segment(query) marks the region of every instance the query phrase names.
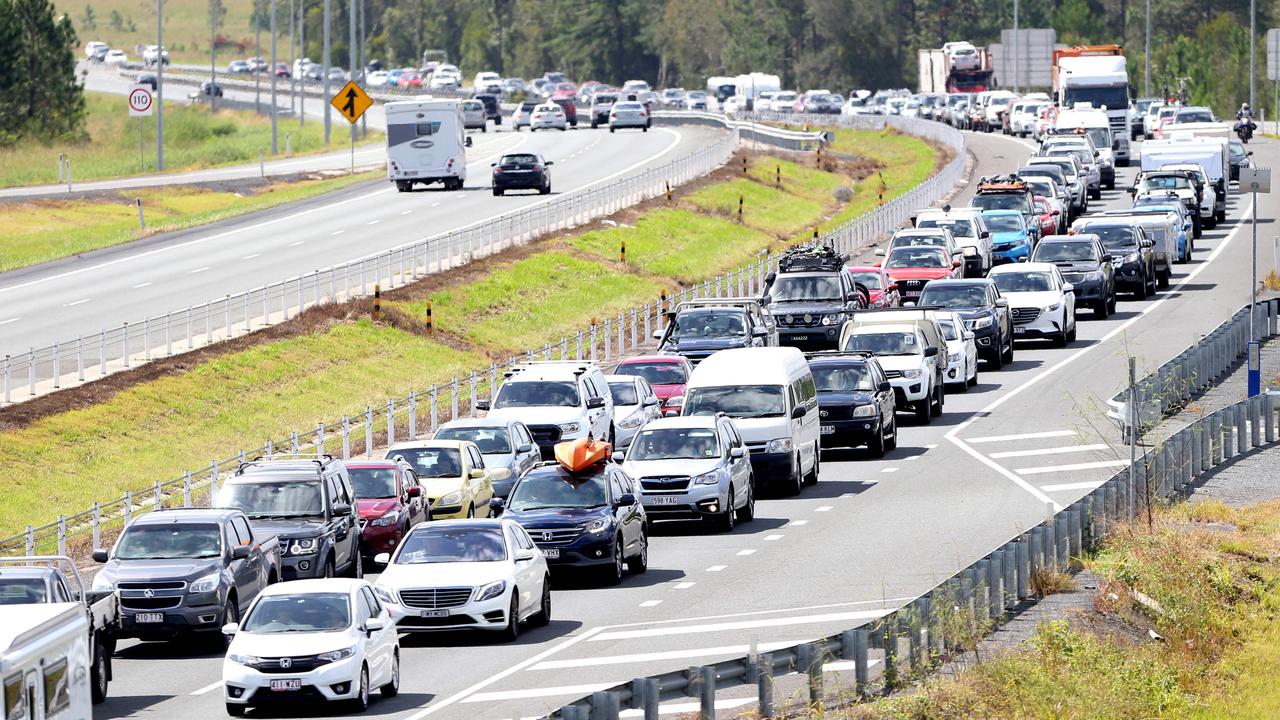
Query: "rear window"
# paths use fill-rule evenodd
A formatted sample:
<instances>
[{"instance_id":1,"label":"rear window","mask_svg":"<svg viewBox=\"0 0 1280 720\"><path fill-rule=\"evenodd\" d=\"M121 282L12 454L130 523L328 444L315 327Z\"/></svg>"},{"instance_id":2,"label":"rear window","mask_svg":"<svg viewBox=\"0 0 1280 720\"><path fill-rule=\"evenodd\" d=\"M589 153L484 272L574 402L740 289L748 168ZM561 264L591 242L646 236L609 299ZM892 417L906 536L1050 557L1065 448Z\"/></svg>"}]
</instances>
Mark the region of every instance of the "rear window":
<instances>
[{"instance_id":1,"label":"rear window","mask_svg":"<svg viewBox=\"0 0 1280 720\"><path fill-rule=\"evenodd\" d=\"M438 133L441 125L441 123L437 121L432 122L416 123L414 128L418 137L430 136Z\"/></svg>"}]
</instances>

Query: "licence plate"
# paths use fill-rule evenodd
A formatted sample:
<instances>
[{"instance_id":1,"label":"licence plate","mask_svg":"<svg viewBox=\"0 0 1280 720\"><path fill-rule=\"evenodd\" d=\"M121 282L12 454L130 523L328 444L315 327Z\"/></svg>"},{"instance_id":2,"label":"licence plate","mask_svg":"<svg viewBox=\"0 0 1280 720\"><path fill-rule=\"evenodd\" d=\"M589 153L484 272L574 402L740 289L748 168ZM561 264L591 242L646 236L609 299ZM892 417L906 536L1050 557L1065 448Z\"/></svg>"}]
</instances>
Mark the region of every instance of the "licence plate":
<instances>
[{"instance_id":1,"label":"licence plate","mask_svg":"<svg viewBox=\"0 0 1280 720\"><path fill-rule=\"evenodd\" d=\"M426 618L444 618L449 617L451 611L447 610L420 610L420 616Z\"/></svg>"},{"instance_id":2,"label":"licence plate","mask_svg":"<svg viewBox=\"0 0 1280 720\"><path fill-rule=\"evenodd\" d=\"M295 678L287 679L271 680L269 686L271 691L279 692L298 691L301 689L301 679Z\"/></svg>"},{"instance_id":3,"label":"licence plate","mask_svg":"<svg viewBox=\"0 0 1280 720\"><path fill-rule=\"evenodd\" d=\"M162 623L164 620L164 613L137 613L134 617L136 623Z\"/></svg>"},{"instance_id":4,"label":"licence plate","mask_svg":"<svg viewBox=\"0 0 1280 720\"><path fill-rule=\"evenodd\" d=\"M678 504L678 498L674 496L652 496L647 498L652 505L674 505Z\"/></svg>"},{"instance_id":5,"label":"licence plate","mask_svg":"<svg viewBox=\"0 0 1280 720\"><path fill-rule=\"evenodd\" d=\"M1026 330L1025 328L1021 327L1015 327L1014 330L1014 334L1017 335L1025 334Z\"/></svg>"},{"instance_id":6,"label":"licence plate","mask_svg":"<svg viewBox=\"0 0 1280 720\"><path fill-rule=\"evenodd\" d=\"M789 335L789 339L797 341L804 341L808 340L808 336L806 335L794 334L796 335Z\"/></svg>"},{"instance_id":7,"label":"licence plate","mask_svg":"<svg viewBox=\"0 0 1280 720\"><path fill-rule=\"evenodd\" d=\"M835 431L835 427L832 425L821 425L820 430L821 434L833 434Z\"/></svg>"},{"instance_id":8,"label":"licence plate","mask_svg":"<svg viewBox=\"0 0 1280 720\"><path fill-rule=\"evenodd\" d=\"M560 549L553 548L551 549L545 549L544 553L547 559L558 559L560 556Z\"/></svg>"}]
</instances>

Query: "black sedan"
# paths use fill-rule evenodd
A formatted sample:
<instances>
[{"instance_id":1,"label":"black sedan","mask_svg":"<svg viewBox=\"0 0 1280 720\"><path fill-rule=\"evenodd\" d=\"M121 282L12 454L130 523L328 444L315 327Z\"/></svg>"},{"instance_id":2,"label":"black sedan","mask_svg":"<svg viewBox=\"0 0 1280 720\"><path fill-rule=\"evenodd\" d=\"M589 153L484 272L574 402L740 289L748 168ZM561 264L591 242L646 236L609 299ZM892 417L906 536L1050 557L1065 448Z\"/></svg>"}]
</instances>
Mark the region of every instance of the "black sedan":
<instances>
[{"instance_id":1,"label":"black sedan","mask_svg":"<svg viewBox=\"0 0 1280 720\"><path fill-rule=\"evenodd\" d=\"M549 194L551 190L551 176L548 168L554 163L544 159L541 155L534 153L513 153L502 156L497 162L491 164L493 171L492 187L494 196L502 196L506 190L521 189L531 189L538 190L540 194Z\"/></svg>"}]
</instances>

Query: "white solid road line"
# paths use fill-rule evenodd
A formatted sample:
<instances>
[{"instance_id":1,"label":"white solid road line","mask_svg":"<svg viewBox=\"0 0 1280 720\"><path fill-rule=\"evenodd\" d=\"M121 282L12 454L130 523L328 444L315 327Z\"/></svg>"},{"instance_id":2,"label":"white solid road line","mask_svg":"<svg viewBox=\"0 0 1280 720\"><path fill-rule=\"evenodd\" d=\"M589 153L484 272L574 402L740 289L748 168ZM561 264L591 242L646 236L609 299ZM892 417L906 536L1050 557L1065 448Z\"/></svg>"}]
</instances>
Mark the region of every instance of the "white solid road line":
<instances>
[{"instance_id":1,"label":"white solid road line","mask_svg":"<svg viewBox=\"0 0 1280 720\"><path fill-rule=\"evenodd\" d=\"M1031 456L1066 454L1078 452L1085 452L1112 449L1108 444L1085 444L1087 445L1065 446L1049 448L1000 452L988 454L992 458L1033 457Z\"/></svg>"},{"instance_id":2,"label":"white solid road line","mask_svg":"<svg viewBox=\"0 0 1280 720\"><path fill-rule=\"evenodd\" d=\"M132 289L140 289L151 286L153 283L149 282L145 282L137 285L132 286Z\"/></svg>"},{"instance_id":3,"label":"white solid road line","mask_svg":"<svg viewBox=\"0 0 1280 720\"><path fill-rule=\"evenodd\" d=\"M1222 240L1207 257L1176 284L1167 288L1161 297L1107 333L1095 342L1077 350L1020 385L1013 388L946 433L944 437L962 450L1008 479L1042 502L1051 506L1055 512L1063 507L1013 472L979 452L958 435L967 429L977 418L990 416L994 410L1022 392L1030 388L1131 327L1138 321L1173 297L1177 296L1182 288L1190 283L1220 255L1241 230L1249 225L1239 222ZM1247 206L1242 209L1241 217L1249 217L1254 204L1251 199Z\"/></svg>"},{"instance_id":4,"label":"white solid road line","mask_svg":"<svg viewBox=\"0 0 1280 720\"><path fill-rule=\"evenodd\" d=\"M725 632L738 630L813 624L823 622L829 622L876 619L890 613L889 609L870 610L775 618L766 618L731 622L713 623L680 627L663 627L602 632L592 637L591 642L611 640L623 640L674 635L682 635Z\"/></svg>"},{"instance_id":5,"label":"white solid road line","mask_svg":"<svg viewBox=\"0 0 1280 720\"><path fill-rule=\"evenodd\" d=\"M223 682L219 680L217 681L190 693L190 695L195 696L206 694L223 686Z\"/></svg>"},{"instance_id":6,"label":"white solid road line","mask_svg":"<svg viewBox=\"0 0 1280 720\"><path fill-rule=\"evenodd\" d=\"M72 307L77 306L81 304L86 303L92 300L92 298L84 298L79 300L73 301L69 303L64 304L63 307Z\"/></svg>"},{"instance_id":7,"label":"white solid road line","mask_svg":"<svg viewBox=\"0 0 1280 720\"><path fill-rule=\"evenodd\" d=\"M696 702L685 702L681 703L669 703L659 705L658 711L659 715L674 714L695 714L699 712L701 705ZM731 710L757 702L757 698L738 698L738 699L715 700L714 706L715 710ZM619 712L619 718L644 717L644 710L632 709Z\"/></svg>"},{"instance_id":8,"label":"white solid road line","mask_svg":"<svg viewBox=\"0 0 1280 720\"><path fill-rule=\"evenodd\" d=\"M624 681L620 680L615 682L565 686L532 688L519 690L499 691L473 694L462 699L462 703L494 702L499 701L558 696L563 695L584 695L609 688Z\"/></svg>"},{"instance_id":9,"label":"white solid road line","mask_svg":"<svg viewBox=\"0 0 1280 720\"><path fill-rule=\"evenodd\" d=\"M697 648L613 656L600 656L561 660L549 660L527 668L528 671L544 671L596 666L601 665L619 665L723 655L747 654L753 649L749 644L716 647ZM768 652L804 643L808 640L789 640L766 643L759 643L755 648L757 652Z\"/></svg>"},{"instance_id":10,"label":"white solid road line","mask_svg":"<svg viewBox=\"0 0 1280 720\"><path fill-rule=\"evenodd\" d=\"M1077 490L1089 490L1100 486L1106 482L1105 480L1042 486L1042 490L1048 492L1068 491Z\"/></svg>"},{"instance_id":11,"label":"white solid road line","mask_svg":"<svg viewBox=\"0 0 1280 720\"><path fill-rule=\"evenodd\" d=\"M0 325L3 325L19 321L22 318L18 317L15 317L1 321L0 320Z\"/></svg>"},{"instance_id":12,"label":"white solid road line","mask_svg":"<svg viewBox=\"0 0 1280 720\"><path fill-rule=\"evenodd\" d=\"M1042 474L1056 472L1064 472L1112 467L1123 467L1129 464L1129 460L1109 460L1103 461L1081 463L1053 466L1048 466L1016 469L1014 472L1025 475Z\"/></svg>"},{"instance_id":13,"label":"white solid road line","mask_svg":"<svg viewBox=\"0 0 1280 720\"><path fill-rule=\"evenodd\" d=\"M662 600L647 600L640 603L638 607L652 607L662 603Z\"/></svg>"},{"instance_id":14,"label":"white solid road line","mask_svg":"<svg viewBox=\"0 0 1280 720\"><path fill-rule=\"evenodd\" d=\"M188 271L188 274L197 274L208 270L210 266L206 266L198 268Z\"/></svg>"},{"instance_id":15,"label":"white solid road line","mask_svg":"<svg viewBox=\"0 0 1280 720\"><path fill-rule=\"evenodd\" d=\"M1038 439L1071 436L1076 434L1075 430L1057 430L1055 431L1049 431L1033 433L967 438L963 439L970 444L995 443L1011 442L1021 440Z\"/></svg>"}]
</instances>

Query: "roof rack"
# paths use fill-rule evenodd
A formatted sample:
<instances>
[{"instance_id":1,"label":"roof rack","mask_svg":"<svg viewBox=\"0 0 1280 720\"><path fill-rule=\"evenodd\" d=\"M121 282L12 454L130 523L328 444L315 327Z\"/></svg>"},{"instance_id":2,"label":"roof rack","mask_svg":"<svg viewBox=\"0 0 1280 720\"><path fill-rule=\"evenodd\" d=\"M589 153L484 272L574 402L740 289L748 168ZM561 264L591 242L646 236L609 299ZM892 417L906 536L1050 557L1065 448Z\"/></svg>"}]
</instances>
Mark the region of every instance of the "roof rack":
<instances>
[{"instance_id":1,"label":"roof rack","mask_svg":"<svg viewBox=\"0 0 1280 720\"><path fill-rule=\"evenodd\" d=\"M810 244L789 247L778 259L778 272L821 271L838 271L842 269L848 258L836 252L835 248L830 245Z\"/></svg>"},{"instance_id":2,"label":"roof rack","mask_svg":"<svg viewBox=\"0 0 1280 720\"><path fill-rule=\"evenodd\" d=\"M269 463L280 461L307 462L314 463L319 469L323 469L335 459L330 455L326 454L317 457L311 453L280 453L264 456L256 456L251 460L240 463L235 474L242 474L247 469L258 467L269 467Z\"/></svg>"},{"instance_id":3,"label":"roof rack","mask_svg":"<svg viewBox=\"0 0 1280 720\"><path fill-rule=\"evenodd\" d=\"M803 353L806 359L838 358L863 359L874 356L874 353L866 351L822 350L824 351L812 351Z\"/></svg>"},{"instance_id":4,"label":"roof rack","mask_svg":"<svg viewBox=\"0 0 1280 720\"><path fill-rule=\"evenodd\" d=\"M1011 173L1006 175L989 176L980 178L977 188L978 192L988 191L992 192L1025 191L1027 186L1020 176L1015 173Z\"/></svg>"}]
</instances>

